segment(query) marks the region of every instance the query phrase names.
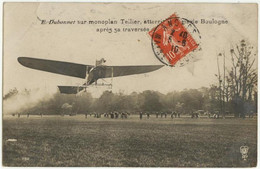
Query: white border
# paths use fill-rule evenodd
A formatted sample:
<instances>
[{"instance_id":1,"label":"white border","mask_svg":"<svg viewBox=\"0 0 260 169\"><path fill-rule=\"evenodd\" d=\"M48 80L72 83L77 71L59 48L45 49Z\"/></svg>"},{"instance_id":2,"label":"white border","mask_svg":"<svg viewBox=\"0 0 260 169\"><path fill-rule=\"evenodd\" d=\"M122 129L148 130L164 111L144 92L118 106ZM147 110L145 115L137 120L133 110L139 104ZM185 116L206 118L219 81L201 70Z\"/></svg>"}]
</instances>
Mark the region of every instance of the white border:
<instances>
[{"instance_id":1,"label":"white border","mask_svg":"<svg viewBox=\"0 0 260 169\"><path fill-rule=\"evenodd\" d=\"M213 1L207 0L155 0L89 0L85 1L81 0L82 1L78 0L73 1L69 0L57 0L53 1L49 0L19 0L21 1L13 0L0 0L1 4L1 10L0 15L2 22L0 22L1 32L0 39L1 45L0 49L2 52L2 59L0 59L0 65L2 65L3 57L3 6L5 2L77 2L92 3L90 2L107 3L109 2L114 3L183 3L181 4L190 3L257 3L258 5L258 29L259 31L259 19L260 17L259 12L259 8L260 0L211 0ZM3 118L1 115L0 125L1 127L0 133L1 137L0 142L1 146L0 150L1 168L7 168L11 169L20 168L26 168L24 167L6 167L2 166L2 153L3 149L2 144L2 124ZM257 123L257 167L255 168L260 168L258 164L259 164L260 155L259 154L260 148L259 133L260 126ZM3 69L0 70L1 85L2 89L0 93L3 98L3 78L2 80ZM258 111L259 113L259 108L260 102L259 98L260 94L259 95L260 88L258 84ZM90 168L94 168L111 169L116 167L87 167ZM258 31L258 51L259 51L260 37ZM259 71L259 58L258 61L258 83L259 81L259 76L260 78ZM50 167L33 167L38 169L50 168ZM52 167L52 168L56 169L65 168L67 167ZM1 110L1 114L2 116L2 101L0 102ZM120 169L125 168L123 167L117 167L115 168ZM72 168L83 168L81 167L69 167ZM130 169L135 168L133 167L126 167ZM147 167L142 167L142 169L147 169ZM260 118L258 114L258 119L258 123ZM157 169L159 169L158 166ZM194 169L194 167L191 168Z\"/></svg>"}]
</instances>

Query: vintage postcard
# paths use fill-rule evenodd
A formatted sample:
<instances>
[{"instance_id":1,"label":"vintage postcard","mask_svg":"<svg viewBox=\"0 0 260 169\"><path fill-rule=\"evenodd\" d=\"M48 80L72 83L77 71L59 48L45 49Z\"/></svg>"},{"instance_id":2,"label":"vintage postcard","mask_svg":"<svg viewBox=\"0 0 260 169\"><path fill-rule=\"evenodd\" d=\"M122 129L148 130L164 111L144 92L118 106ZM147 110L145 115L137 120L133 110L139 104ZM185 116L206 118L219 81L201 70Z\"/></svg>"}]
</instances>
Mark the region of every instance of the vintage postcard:
<instances>
[{"instance_id":1,"label":"vintage postcard","mask_svg":"<svg viewBox=\"0 0 260 169\"><path fill-rule=\"evenodd\" d=\"M3 7L3 110L2 165L10 167L257 167L257 129L258 25L258 4L250 3L91 3L35 3L6 2Z\"/></svg>"}]
</instances>

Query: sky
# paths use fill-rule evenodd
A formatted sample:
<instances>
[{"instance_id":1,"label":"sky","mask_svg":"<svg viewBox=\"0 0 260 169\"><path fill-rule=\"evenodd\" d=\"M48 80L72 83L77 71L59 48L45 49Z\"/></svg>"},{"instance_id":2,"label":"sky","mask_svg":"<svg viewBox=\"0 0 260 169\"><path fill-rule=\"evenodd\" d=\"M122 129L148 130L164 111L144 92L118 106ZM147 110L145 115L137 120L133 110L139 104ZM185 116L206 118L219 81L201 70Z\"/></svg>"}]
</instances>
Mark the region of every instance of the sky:
<instances>
[{"instance_id":1,"label":"sky","mask_svg":"<svg viewBox=\"0 0 260 169\"><path fill-rule=\"evenodd\" d=\"M76 24L72 25L56 24L41 24L42 20L52 20L75 21L79 20L83 21L96 20L108 20L133 19L142 21L147 19L156 20L164 20L174 13L181 17L200 21L196 25L201 35L201 49L203 50L191 53L196 57L197 62L191 61L183 67L164 67L151 73L113 78L113 92L122 92L128 94L134 91L139 92L146 90L154 90L164 93L186 89L193 88L207 87L218 82L214 74L217 74L217 53L224 52L228 55L230 48L244 39L257 49L257 4L202 4L146 3L35 3L4 3L4 21L3 76L3 94L14 88L21 90L25 88L30 89L41 88L44 92L52 93L57 92L57 85L78 85L83 84L86 80L31 69L24 67L17 62L17 58L22 56L71 62L89 65L94 65L97 59L106 58L106 65L157 65L162 63L154 56L151 44L151 39L147 32L119 32L117 33L97 32L97 29L116 28L147 28L151 29L157 26L157 24L144 25L119 24L115 25L102 25ZM86 90L91 92L93 96L99 96L107 87L91 87ZM211 20L227 20L228 24L202 24L200 19ZM230 61L227 56L227 66ZM112 79L106 79L109 83Z\"/></svg>"}]
</instances>

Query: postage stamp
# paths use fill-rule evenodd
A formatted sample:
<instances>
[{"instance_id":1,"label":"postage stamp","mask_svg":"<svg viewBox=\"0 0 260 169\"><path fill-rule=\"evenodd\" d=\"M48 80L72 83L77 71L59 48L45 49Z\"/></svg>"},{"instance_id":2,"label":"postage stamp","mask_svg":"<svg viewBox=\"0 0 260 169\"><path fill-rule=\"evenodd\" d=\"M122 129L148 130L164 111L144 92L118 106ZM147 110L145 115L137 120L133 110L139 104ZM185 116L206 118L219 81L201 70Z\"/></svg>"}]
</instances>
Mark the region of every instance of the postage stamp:
<instances>
[{"instance_id":1,"label":"postage stamp","mask_svg":"<svg viewBox=\"0 0 260 169\"><path fill-rule=\"evenodd\" d=\"M194 24L190 21L184 18L177 17L175 13L168 18L162 22L157 26L150 31L149 30L149 34L151 37L151 42L153 51L155 55L160 61L166 65L171 66L175 66L177 62L183 58L191 52L196 50L199 46L199 42L196 42L201 38L200 35L199 31ZM198 36L197 41L193 37L194 34L197 38ZM186 60L187 62L187 57ZM185 63L180 63L183 64Z\"/></svg>"}]
</instances>

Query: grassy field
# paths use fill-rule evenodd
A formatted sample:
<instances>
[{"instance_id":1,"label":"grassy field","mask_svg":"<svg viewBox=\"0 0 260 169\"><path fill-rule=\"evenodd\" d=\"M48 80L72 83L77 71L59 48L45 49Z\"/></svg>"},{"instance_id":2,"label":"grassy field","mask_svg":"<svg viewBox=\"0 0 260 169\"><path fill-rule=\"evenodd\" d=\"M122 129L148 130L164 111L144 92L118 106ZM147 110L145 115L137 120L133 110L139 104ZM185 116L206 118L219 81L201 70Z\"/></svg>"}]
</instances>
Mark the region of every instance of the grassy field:
<instances>
[{"instance_id":1,"label":"grassy field","mask_svg":"<svg viewBox=\"0 0 260 169\"><path fill-rule=\"evenodd\" d=\"M85 166L150 167L235 167L256 166L257 156L257 119L213 119L201 118L197 119L185 118L173 119L169 118L158 118L152 117L149 119L144 118L141 120L136 116L131 116L127 119L113 119L88 117L86 120L84 116L79 115L71 117L67 116L63 117L57 116L31 116L27 119L25 115L20 118L8 116L3 117L3 166ZM246 161L241 158L240 148L243 144L249 146L248 158ZM15 142L6 141L9 139L18 139Z\"/></svg>"}]
</instances>

